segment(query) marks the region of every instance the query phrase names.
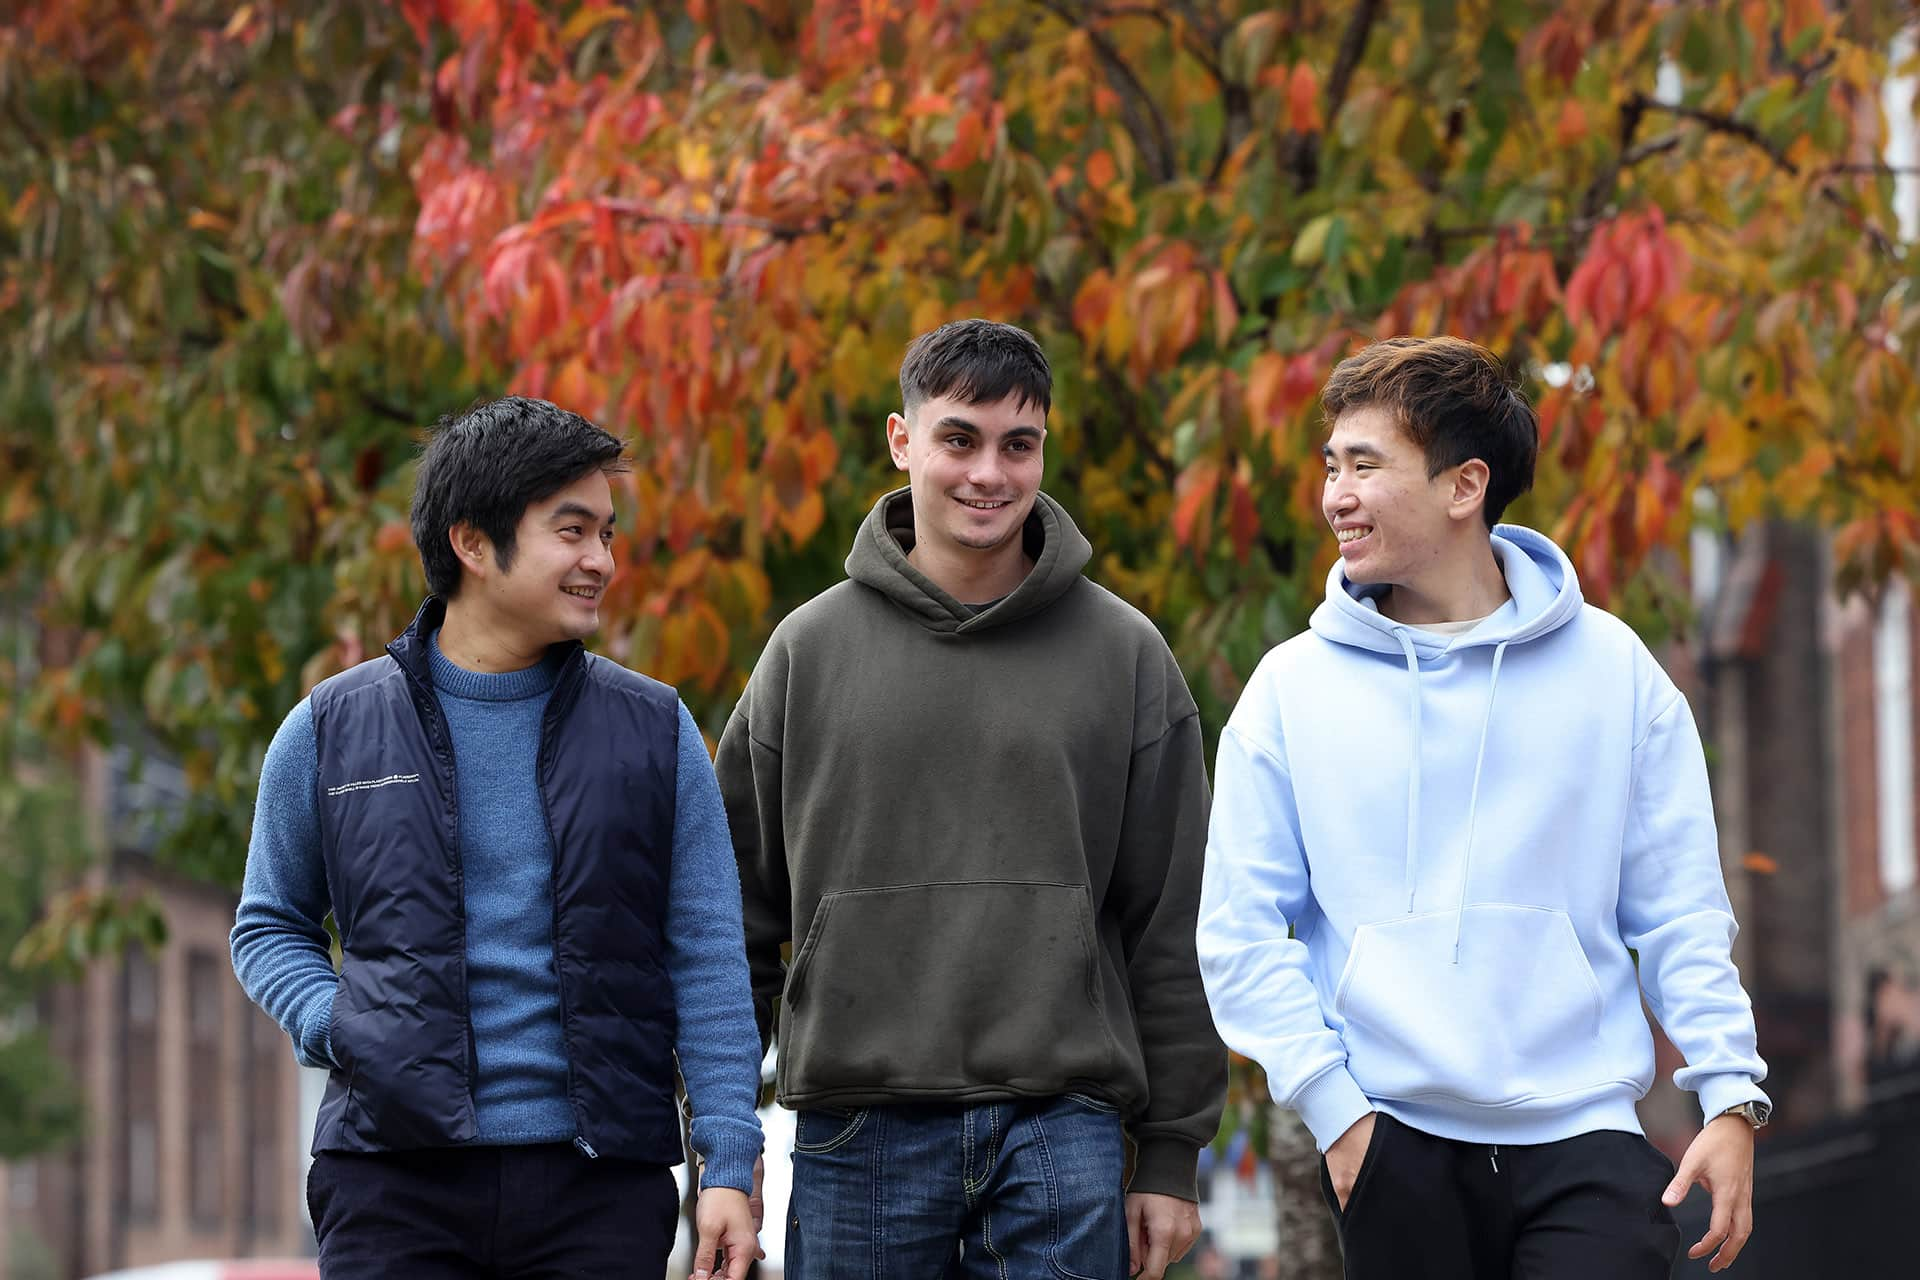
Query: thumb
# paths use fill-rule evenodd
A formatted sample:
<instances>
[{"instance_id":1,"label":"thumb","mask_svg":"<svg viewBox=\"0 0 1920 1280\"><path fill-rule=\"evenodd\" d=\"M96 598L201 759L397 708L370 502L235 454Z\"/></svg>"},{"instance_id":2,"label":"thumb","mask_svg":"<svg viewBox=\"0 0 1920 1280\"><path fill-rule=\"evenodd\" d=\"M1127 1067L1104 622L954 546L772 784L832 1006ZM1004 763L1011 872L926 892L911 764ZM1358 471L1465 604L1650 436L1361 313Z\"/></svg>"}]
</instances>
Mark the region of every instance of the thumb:
<instances>
[{"instance_id":1,"label":"thumb","mask_svg":"<svg viewBox=\"0 0 1920 1280\"><path fill-rule=\"evenodd\" d=\"M1684 1199L1697 1177L1697 1164L1691 1150L1682 1160L1675 1175L1662 1195L1662 1202L1669 1207L1678 1206Z\"/></svg>"},{"instance_id":2,"label":"thumb","mask_svg":"<svg viewBox=\"0 0 1920 1280\"><path fill-rule=\"evenodd\" d=\"M690 1280L710 1280L716 1254L717 1234L712 1226L704 1223L700 1225L700 1234Z\"/></svg>"}]
</instances>

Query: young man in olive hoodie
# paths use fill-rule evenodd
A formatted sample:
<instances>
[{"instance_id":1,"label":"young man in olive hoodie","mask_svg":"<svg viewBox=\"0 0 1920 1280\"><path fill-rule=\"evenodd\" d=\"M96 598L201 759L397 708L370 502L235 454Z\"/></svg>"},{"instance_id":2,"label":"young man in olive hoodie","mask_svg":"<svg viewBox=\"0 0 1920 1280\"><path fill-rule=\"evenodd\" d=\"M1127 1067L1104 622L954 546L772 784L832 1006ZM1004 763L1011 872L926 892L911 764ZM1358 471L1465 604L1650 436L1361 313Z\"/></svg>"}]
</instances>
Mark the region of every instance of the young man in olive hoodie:
<instances>
[{"instance_id":1,"label":"young man in olive hoodie","mask_svg":"<svg viewBox=\"0 0 1920 1280\"><path fill-rule=\"evenodd\" d=\"M903 410L887 419L888 449L910 484L882 498L857 534L844 581L798 609L777 627L721 740L718 767L742 874L749 962L764 1037L779 999L779 1100L798 1111L786 1266L797 1280L846 1275L940 1276L1160 1276L1197 1236L1196 1153L1214 1135L1224 1100L1225 1056L1204 1002L1193 937L1209 800L1196 709L1166 643L1146 617L1081 575L1092 549L1059 505L1039 492L1052 375L1038 344L1019 328L972 319L947 325L914 341L900 371Z\"/></svg>"}]
</instances>

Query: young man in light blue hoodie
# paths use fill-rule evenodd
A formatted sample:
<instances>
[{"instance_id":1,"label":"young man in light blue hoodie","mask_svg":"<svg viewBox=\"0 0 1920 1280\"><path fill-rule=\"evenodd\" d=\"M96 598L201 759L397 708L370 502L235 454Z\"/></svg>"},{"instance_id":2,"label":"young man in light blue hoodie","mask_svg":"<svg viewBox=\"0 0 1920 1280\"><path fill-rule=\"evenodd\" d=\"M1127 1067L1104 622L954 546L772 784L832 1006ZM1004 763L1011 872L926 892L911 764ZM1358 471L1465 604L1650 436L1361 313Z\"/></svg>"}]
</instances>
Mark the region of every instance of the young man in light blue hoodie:
<instances>
[{"instance_id":1,"label":"young man in light blue hoodie","mask_svg":"<svg viewBox=\"0 0 1920 1280\"><path fill-rule=\"evenodd\" d=\"M1671 1209L1697 1181L1713 1195L1712 1228L1688 1253L1728 1267L1750 1234L1754 1131L1769 1115L1751 1008L1729 954L1736 926L1723 883L1703 752L1687 703L1645 647L1619 619L1583 603L1572 563L1542 534L1495 521L1532 480L1539 430L1534 412L1489 352L1456 338L1380 342L1337 366L1322 395L1329 434L1323 508L1341 549L1310 631L1272 650L1258 667L1221 738L1198 933L1198 958L1222 1038L1266 1068L1273 1097L1299 1112L1324 1153L1323 1190L1336 1217L1350 1279L1665 1280L1680 1242ZM1676 1170L1641 1134L1634 1105L1654 1079L1654 1049L1641 995L1687 1061L1675 1081L1698 1095L1707 1122Z\"/></svg>"}]
</instances>

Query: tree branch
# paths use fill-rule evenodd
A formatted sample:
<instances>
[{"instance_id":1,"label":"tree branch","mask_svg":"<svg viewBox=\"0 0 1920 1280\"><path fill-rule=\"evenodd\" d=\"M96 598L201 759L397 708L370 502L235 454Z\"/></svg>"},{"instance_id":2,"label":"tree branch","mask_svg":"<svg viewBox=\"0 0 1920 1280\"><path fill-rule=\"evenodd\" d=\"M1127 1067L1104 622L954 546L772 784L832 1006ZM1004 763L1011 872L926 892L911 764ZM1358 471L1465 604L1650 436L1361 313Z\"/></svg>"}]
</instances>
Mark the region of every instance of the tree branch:
<instances>
[{"instance_id":1,"label":"tree branch","mask_svg":"<svg viewBox=\"0 0 1920 1280\"><path fill-rule=\"evenodd\" d=\"M722 215L678 214L665 212L638 200L618 197L601 197L594 202L600 208L638 221L700 227L733 228L760 230L777 240L792 241L827 230L832 224L832 219L824 218L805 224L787 224L749 215L728 214Z\"/></svg>"},{"instance_id":2,"label":"tree branch","mask_svg":"<svg viewBox=\"0 0 1920 1280\"><path fill-rule=\"evenodd\" d=\"M1090 14L1077 14L1061 0L1039 0L1039 4L1071 27L1086 31L1089 42L1118 87L1123 121L1156 181L1166 183L1174 180L1174 148L1167 124L1155 101L1109 39L1085 20Z\"/></svg>"},{"instance_id":3,"label":"tree branch","mask_svg":"<svg viewBox=\"0 0 1920 1280\"><path fill-rule=\"evenodd\" d=\"M1799 175L1799 167L1785 155L1783 150L1752 125L1727 115L1706 110L1661 102L1636 91L1628 100L1629 107L1637 105L1640 111L1657 111L1701 124L1710 130L1737 137L1766 153L1778 167L1791 175Z\"/></svg>"},{"instance_id":4,"label":"tree branch","mask_svg":"<svg viewBox=\"0 0 1920 1280\"><path fill-rule=\"evenodd\" d=\"M1345 29L1332 71L1327 81L1323 125L1326 130L1331 128L1349 93L1354 75L1363 57L1372 27L1381 7L1380 0L1359 0ZM1306 191L1317 179L1321 135L1294 134L1290 137L1282 165L1294 174L1296 191Z\"/></svg>"}]
</instances>

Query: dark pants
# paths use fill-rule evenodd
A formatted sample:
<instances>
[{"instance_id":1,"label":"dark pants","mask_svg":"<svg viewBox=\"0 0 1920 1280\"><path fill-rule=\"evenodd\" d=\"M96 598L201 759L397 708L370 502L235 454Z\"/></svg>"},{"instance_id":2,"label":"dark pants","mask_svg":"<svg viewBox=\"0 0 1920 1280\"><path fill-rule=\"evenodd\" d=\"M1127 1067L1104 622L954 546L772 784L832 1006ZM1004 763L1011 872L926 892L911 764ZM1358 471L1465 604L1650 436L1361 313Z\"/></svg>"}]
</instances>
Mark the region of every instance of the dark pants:
<instances>
[{"instance_id":1,"label":"dark pants","mask_svg":"<svg viewBox=\"0 0 1920 1280\"><path fill-rule=\"evenodd\" d=\"M405 1277L409 1280L558 1280L562 1277L663 1277L678 1222L679 1198L670 1168L609 1158L589 1159L567 1143L526 1146L484 1146L374 1154L323 1153L314 1159L308 1178L308 1199L319 1247L319 1269L324 1280L369 1280L376 1277Z\"/></svg>"},{"instance_id":2,"label":"dark pants","mask_svg":"<svg viewBox=\"0 0 1920 1280\"><path fill-rule=\"evenodd\" d=\"M1116 1109L1094 1098L1070 1096L969 1105L889 1105L842 1111L805 1110L798 1112L785 1263L788 1280L1123 1280L1127 1272L1122 1123Z\"/></svg>"},{"instance_id":3,"label":"dark pants","mask_svg":"<svg viewBox=\"0 0 1920 1280\"><path fill-rule=\"evenodd\" d=\"M1381 1114L1344 1214L1339 1210L1323 1160L1322 1189L1336 1220L1350 1280L1667 1280L1681 1241L1675 1219L1659 1198L1675 1171L1664 1155L1638 1134L1601 1130L1550 1144L1496 1147L1437 1138Z\"/></svg>"}]
</instances>

